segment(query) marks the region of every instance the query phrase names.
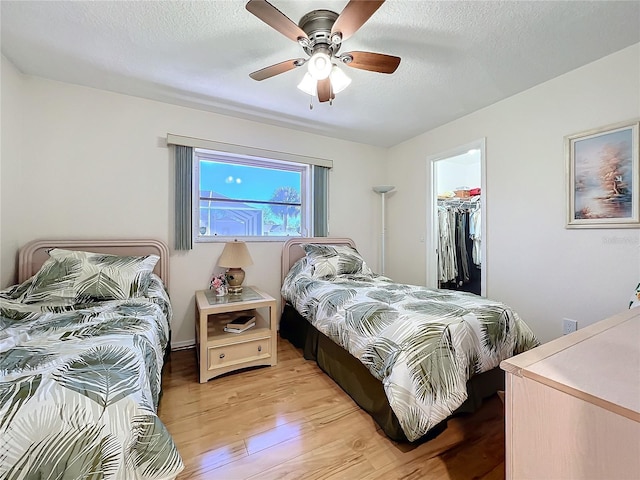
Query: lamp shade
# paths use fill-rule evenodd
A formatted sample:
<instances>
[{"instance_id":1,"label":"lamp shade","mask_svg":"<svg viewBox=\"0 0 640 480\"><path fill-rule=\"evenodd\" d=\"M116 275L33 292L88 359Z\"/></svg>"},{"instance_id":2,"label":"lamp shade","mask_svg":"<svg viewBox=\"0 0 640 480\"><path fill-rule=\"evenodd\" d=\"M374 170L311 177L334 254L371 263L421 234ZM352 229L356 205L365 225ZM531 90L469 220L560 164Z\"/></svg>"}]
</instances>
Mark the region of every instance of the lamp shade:
<instances>
[{"instance_id":1,"label":"lamp shade","mask_svg":"<svg viewBox=\"0 0 640 480\"><path fill-rule=\"evenodd\" d=\"M381 185L377 186L374 186L373 189L376 193L382 194L384 193L388 193L395 189L395 186L389 185Z\"/></svg>"},{"instance_id":2,"label":"lamp shade","mask_svg":"<svg viewBox=\"0 0 640 480\"><path fill-rule=\"evenodd\" d=\"M245 242L237 241L238 240L226 243L222 253L218 261L218 266L222 267L231 268L245 267L253 264L253 262Z\"/></svg>"},{"instance_id":3,"label":"lamp shade","mask_svg":"<svg viewBox=\"0 0 640 480\"><path fill-rule=\"evenodd\" d=\"M333 93L335 94L339 93L345 89L351 83L351 79L340 69L335 65L333 65L330 75L330 79Z\"/></svg>"},{"instance_id":4,"label":"lamp shade","mask_svg":"<svg viewBox=\"0 0 640 480\"><path fill-rule=\"evenodd\" d=\"M298 84L297 88L309 95L316 96L317 94L317 81L307 72L304 76L301 82Z\"/></svg>"}]
</instances>

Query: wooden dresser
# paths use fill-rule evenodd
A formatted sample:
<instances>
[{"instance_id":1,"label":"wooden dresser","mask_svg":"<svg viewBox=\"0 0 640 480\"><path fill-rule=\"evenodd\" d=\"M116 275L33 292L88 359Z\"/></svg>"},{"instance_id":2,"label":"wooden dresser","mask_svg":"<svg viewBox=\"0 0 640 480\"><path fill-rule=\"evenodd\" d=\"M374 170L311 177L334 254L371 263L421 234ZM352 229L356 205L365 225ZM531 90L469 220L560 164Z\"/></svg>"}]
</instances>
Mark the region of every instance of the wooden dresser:
<instances>
[{"instance_id":1,"label":"wooden dresser","mask_svg":"<svg viewBox=\"0 0 640 480\"><path fill-rule=\"evenodd\" d=\"M609 318L504 361L500 365L506 372L505 424L506 428L506 479L563 479L640 479L640 308L635 308Z\"/></svg>"}]
</instances>

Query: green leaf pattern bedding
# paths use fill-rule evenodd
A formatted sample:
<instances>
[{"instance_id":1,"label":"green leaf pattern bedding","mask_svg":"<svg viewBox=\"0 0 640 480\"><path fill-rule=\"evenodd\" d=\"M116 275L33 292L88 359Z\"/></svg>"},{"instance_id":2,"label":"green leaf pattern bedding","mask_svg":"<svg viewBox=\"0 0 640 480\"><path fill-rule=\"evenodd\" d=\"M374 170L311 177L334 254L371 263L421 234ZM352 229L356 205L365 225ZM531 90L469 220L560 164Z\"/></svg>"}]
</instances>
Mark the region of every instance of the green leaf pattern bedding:
<instances>
[{"instance_id":1,"label":"green leaf pattern bedding","mask_svg":"<svg viewBox=\"0 0 640 480\"><path fill-rule=\"evenodd\" d=\"M168 297L160 279L152 274L146 296L71 305L54 297L41 296L35 304L22 301L33 279L0 292L0 479L172 479L183 469L183 464L170 435L156 414L160 396L163 355L168 342L171 309Z\"/></svg>"},{"instance_id":2,"label":"green leaf pattern bedding","mask_svg":"<svg viewBox=\"0 0 640 480\"><path fill-rule=\"evenodd\" d=\"M460 406L467 399L466 382L473 375L497 367L502 360L536 346L538 342L529 328L516 313L504 304L468 293L393 283L389 278L363 272L319 277L306 257L294 264L283 284L282 291L283 298L323 333L360 360L383 385L390 404L405 434L410 441L418 439Z\"/></svg>"}]
</instances>

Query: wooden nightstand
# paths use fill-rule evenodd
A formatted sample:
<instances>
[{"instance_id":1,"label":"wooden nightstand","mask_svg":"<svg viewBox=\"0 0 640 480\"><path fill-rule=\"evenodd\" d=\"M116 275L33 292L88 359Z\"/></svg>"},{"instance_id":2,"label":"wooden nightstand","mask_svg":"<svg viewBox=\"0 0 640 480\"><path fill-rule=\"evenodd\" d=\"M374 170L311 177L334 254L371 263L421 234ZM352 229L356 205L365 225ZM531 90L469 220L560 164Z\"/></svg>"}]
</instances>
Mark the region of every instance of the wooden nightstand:
<instances>
[{"instance_id":1,"label":"wooden nightstand","mask_svg":"<svg viewBox=\"0 0 640 480\"><path fill-rule=\"evenodd\" d=\"M276 300L272 297L254 287L245 287L241 294L217 297L213 290L197 291L195 304L196 348L198 358L200 383L205 383L210 379L228 372L252 366L277 365L277 333ZM242 333L230 333L224 331L225 325L240 316L248 314L256 316L256 325Z\"/></svg>"}]
</instances>

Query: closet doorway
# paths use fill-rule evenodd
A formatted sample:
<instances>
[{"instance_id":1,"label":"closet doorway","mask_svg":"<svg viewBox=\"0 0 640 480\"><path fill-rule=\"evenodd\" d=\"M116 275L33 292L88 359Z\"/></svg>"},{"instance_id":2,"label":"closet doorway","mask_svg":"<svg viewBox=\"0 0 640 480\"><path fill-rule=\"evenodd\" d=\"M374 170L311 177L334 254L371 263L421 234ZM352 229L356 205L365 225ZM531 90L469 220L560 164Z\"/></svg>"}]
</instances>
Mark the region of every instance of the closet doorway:
<instances>
[{"instance_id":1,"label":"closet doorway","mask_svg":"<svg viewBox=\"0 0 640 480\"><path fill-rule=\"evenodd\" d=\"M427 222L428 232L426 249L427 273L426 285L433 288L446 288L469 292L486 296L486 219L485 138L470 143L428 158L429 185L428 217Z\"/></svg>"}]
</instances>

